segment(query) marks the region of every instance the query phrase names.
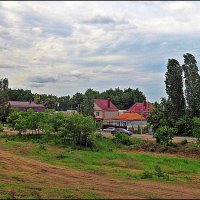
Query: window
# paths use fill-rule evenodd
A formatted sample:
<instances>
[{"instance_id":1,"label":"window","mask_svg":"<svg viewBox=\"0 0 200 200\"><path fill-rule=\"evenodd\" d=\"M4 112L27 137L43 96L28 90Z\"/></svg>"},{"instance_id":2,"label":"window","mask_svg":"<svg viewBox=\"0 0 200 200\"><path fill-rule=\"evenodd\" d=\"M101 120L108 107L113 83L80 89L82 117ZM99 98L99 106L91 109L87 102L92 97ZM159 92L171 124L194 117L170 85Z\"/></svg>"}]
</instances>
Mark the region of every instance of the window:
<instances>
[{"instance_id":1,"label":"window","mask_svg":"<svg viewBox=\"0 0 200 200\"><path fill-rule=\"evenodd\" d=\"M122 122L122 126L126 126L128 124L126 122Z\"/></svg>"},{"instance_id":2,"label":"window","mask_svg":"<svg viewBox=\"0 0 200 200\"><path fill-rule=\"evenodd\" d=\"M99 112L96 112L96 116L99 116Z\"/></svg>"},{"instance_id":3,"label":"window","mask_svg":"<svg viewBox=\"0 0 200 200\"><path fill-rule=\"evenodd\" d=\"M120 126L120 122L116 122L116 125L119 126Z\"/></svg>"}]
</instances>

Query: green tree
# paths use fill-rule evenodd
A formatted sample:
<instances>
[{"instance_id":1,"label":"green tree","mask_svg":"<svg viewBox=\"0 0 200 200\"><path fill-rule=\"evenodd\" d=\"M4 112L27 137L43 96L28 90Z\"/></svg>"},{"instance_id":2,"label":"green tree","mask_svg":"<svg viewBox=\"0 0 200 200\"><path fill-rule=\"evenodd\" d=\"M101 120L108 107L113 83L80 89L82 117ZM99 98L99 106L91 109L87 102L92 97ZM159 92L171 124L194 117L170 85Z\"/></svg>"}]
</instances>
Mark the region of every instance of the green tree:
<instances>
[{"instance_id":1,"label":"green tree","mask_svg":"<svg viewBox=\"0 0 200 200\"><path fill-rule=\"evenodd\" d=\"M73 145L88 146L92 146L93 144L93 139L95 128L95 124L93 118L90 116L84 116L81 114L74 114L66 117L66 120L64 126L64 130L63 128L62 135L64 136L65 140L73 144Z\"/></svg>"},{"instance_id":2,"label":"green tree","mask_svg":"<svg viewBox=\"0 0 200 200\"><path fill-rule=\"evenodd\" d=\"M153 137L156 138L156 142L162 144L170 144L168 143L172 142L172 140L177 131L175 128L171 128L167 126L161 126L163 127L159 127L154 134Z\"/></svg>"},{"instance_id":3,"label":"green tree","mask_svg":"<svg viewBox=\"0 0 200 200\"><path fill-rule=\"evenodd\" d=\"M187 108L188 114L191 118L200 116L200 77L198 73L198 69L196 60L194 56L192 54L186 53L187 54L183 55L184 59L184 64L182 65L184 73L185 85L185 92L187 103Z\"/></svg>"},{"instance_id":4,"label":"green tree","mask_svg":"<svg viewBox=\"0 0 200 200\"><path fill-rule=\"evenodd\" d=\"M86 115L90 115L94 117L94 99L99 97L99 92L92 89L88 89L85 93L84 96L82 106L81 104L82 109L82 113Z\"/></svg>"},{"instance_id":5,"label":"green tree","mask_svg":"<svg viewBox=\"0 0 200 200\"><path fill-rule=\"evenodd\" d=\"M185 115L185 102L183 90L182 71L182 69L178 61L174 59L168 59L167 69L166 76L165 85L166 83L166 92L168 95L168 101L169 101L171 105L169 108L169 116L175 119L179 118Z\"/></svg>"},{"instance_id":6,"label":"green tree","mask_svg":"<svg viewBox=\"0 0 200 200\"><path fill-rule=\"evenodd\" d=\"M78 93L74 94L70 100L70 109L75 110L79 110L77 109L81 107L77 107L79 106L83 103L84 95L81 93L76 92Z\"/></svg>"},{"instance_id":7,"label":"green tree","mask_svg":"<svg viewBox=\"0 0 200 200\"><path fill-rule=\"evenodd\" d=\"M8 112L9 107L8 106L8 79L6 78L2 79L0 81L0 120L4 122L5 122Z\"/></svg>"}]
</instances>

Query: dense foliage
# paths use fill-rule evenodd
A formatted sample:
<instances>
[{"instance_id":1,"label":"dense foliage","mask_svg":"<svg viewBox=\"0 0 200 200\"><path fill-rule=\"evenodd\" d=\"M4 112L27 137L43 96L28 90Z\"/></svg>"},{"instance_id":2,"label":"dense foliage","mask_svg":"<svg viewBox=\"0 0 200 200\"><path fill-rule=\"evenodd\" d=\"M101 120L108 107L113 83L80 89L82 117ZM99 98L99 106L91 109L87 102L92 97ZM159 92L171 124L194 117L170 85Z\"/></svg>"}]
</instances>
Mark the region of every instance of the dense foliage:
<instances>
[{"instance_id":1,"label":"dense foliage","mask_svg":"<svg viewBox=\"0 0 200 200\"><path fill-rule=\"evenodd\" d=\"M166 84L166 92L168 96L167 98L161 98L161 104L155 103L155 107L148 118L149 125L152 125L155 135L167 132L166 126L177 129L176 135L181 135L194 136L198 138L199 132L199 127L198 122L200 115L200 76L198 70L197 63L195 57L191 54L187 53L183 55L184 59L184 63L181 67L177 60L173 59L168 60L165 84ZM185 93L183 93L183 83L185 83Z\"/></svg>"},{"instance_id":2,"label":"dense foliage","mask_svg":"<svg viewBox=\"0 0 200 200\"><path fill-rule=\"evenodd\" d=\"M23 134L58 134L60 137L60 139L69 144L84 146L93 146L93 135L96 129L94 121L91 116L83 116L82 114L64 115L63 113L57 112L54 110L47 110L44 112L34 112L31 108L27 112L23 112L16 110L12 110L7 119L9 126L15 130L18 130L20 135Z\"/></svg>"}]
</instances>

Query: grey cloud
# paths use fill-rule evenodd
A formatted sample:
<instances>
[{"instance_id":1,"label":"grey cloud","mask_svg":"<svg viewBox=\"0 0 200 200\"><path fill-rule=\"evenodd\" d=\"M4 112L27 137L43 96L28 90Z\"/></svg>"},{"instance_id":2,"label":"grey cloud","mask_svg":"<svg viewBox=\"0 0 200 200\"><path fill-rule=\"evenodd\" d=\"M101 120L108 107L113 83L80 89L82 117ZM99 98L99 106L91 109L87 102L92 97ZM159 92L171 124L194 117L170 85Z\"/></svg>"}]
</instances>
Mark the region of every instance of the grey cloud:
<instances>
[{"instance_id":1,"label":"grey cloud","mask_svg":"<svg viewBox=\"0 0 200 200\"><path fill-rule=\"evenodd\" d=\"M37 83L36 83L27 84L31 87L34 88L40 88L44 86L43 84Z\"/></svg>"},{"instance_id":2,"label":"grey cloud","mask_svg":"<svg viewBox=\"0 0 200 200\"><path fill-rule=\"evenodd\" d=\"M26 11L22 16L23 21L24 19L25 26L41 28L41 31L42 29L44 35L54 35L61 36L65 37L71 35L71 34L73 30L72 26L65 22L59 21L52 17L47 17L38 13L34 12L30 12Z\"/></svg>"},{"instance_id":3,"label":"grey cloud","mask_svg":"<svg viewBox=\"0 0 200 200\"><path fill-rule=\"evenodd\" d=\"M84 20L83 23L90 24L106 24L115 23L116 21L110 17L106 16L97 16L93 18L88 20Z\"/></svg>"},{"instance_id":4,"label":"grey cloud","mask_svg":"<svg viewBox=\"0 0 200 200\"><path fill-rule=\"evenodd\" d=\"M35 76L28 79L30 82L39 83L52 83L57 81L58 80L53 77L46 77L45 75L43 76Z\"/></svg>"}]
</instances>

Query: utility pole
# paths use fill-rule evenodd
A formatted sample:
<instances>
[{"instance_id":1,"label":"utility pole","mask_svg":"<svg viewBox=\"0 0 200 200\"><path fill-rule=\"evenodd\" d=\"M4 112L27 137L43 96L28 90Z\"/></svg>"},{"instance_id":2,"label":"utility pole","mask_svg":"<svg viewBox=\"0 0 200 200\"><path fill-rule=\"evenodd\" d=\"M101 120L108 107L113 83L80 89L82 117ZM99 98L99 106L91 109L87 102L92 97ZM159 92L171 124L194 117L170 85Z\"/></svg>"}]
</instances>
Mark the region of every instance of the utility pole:
<instances>
[{"instance_id":1,"label":"utility pole","mask_svg":"<svg viewBox=\"0 0 200 200\"><path fill-rule=\"evenodd\" d=\"M140 126L141 130L141 135L143 133L142 126L142 121L143 113L143 109L144 105L142 105L141 120L141 128Z\"/></svg>"}]
</instances>

